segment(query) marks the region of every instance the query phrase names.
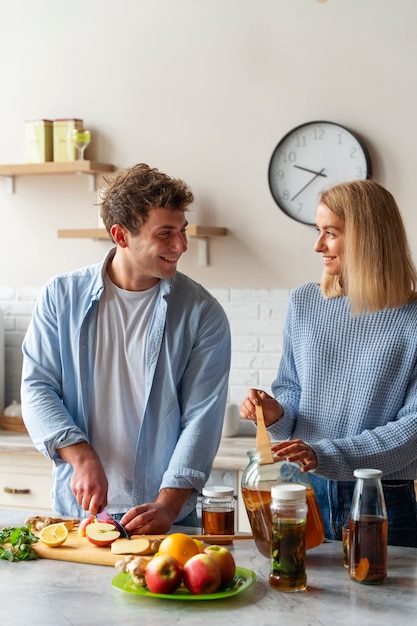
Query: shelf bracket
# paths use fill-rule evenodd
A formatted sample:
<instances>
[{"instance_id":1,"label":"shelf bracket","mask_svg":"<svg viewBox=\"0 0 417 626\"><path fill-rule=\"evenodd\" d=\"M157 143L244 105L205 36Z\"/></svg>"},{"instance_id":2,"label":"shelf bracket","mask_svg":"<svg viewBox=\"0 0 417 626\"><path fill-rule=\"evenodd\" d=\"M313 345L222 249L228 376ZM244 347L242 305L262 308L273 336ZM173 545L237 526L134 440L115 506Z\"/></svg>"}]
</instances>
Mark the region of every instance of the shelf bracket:
<instances>
[{"instance_id":1,"label":"shelf bracket","mask_svg":"<svg viewBox=\"0 0 417 626\"><path fill-rule=\"evenodd\" d=\"M1 176L1 178L5 179L6 183L6 192L9 194L14 194L15 190L15 183L14 176Z\"/></svg>"},{"instance_id":2,"label":"shelf bracket","mask_svg":"<svg viewBox=\"0 0 417 626\"><path fill-rule=\"evenodd\" d=\"M204 267L209 265L208 252L208 237L198 237L194 238L197 242L198 246L198 265Z\"/></svg>"},{"instance_id":3,"label":"shelf bracket","mask_svg":"<svg viewBox=\"0 0 417 626\"><path fill-rule=\"evenodd\" d=\"M95 192L96 190L96 175L94 174L88 174L88 179L89 179L88 183L88 187L90 192Z\"/></svg>"},{"instance_id":4,"label":"shelf bracket","mask_svg":"<svg viewBox=\"0 0 417 626\"><path fill-rule=\"evenodd\" d=\"M88 189L91 193L96 191L96 175L93 173L77 172L77 174L83 176L87 176L88 178Z\"/></svg>"}]
</instances>

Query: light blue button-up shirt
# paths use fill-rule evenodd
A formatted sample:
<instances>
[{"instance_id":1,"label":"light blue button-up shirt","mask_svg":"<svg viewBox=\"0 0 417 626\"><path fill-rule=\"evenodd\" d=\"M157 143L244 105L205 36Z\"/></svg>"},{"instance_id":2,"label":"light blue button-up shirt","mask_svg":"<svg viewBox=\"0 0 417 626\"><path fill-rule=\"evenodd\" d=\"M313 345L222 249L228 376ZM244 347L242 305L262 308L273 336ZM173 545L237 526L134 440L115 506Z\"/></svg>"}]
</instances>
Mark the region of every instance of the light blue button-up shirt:
<instances>
[{"instance_id":1,"label":"light blue button-up shirt","mask_svg":"<svg viewBox=\"0 0 417 626\"><path fill-rule=\"evenodd\" d=\"M145 373L145 410L142 424L137 434L132 500L132 505L154 501L162 488L193 488L193 493L175 521L180 521L194 508L197 495L208 478L220 440L227 394L230 359L230 330L225 312L212 295L200 285L178 271L172 280L161 280L154 314L148 331ZM108 260L115 253L112 249L104 262L52 278L44 288L36 305L23 345L23 366L21 396L23 418L36 448L53 462L54 485L52 491L52 507L58 514L80 517L85 514L76 502L69 485L72 467L61 459L57 452L59 448L89 440L90 409L94 370L93 350L95 338L97 305L104 288L103 277ZM113 414L106 419L118 419Z\"/></svg>"}]
</instances>

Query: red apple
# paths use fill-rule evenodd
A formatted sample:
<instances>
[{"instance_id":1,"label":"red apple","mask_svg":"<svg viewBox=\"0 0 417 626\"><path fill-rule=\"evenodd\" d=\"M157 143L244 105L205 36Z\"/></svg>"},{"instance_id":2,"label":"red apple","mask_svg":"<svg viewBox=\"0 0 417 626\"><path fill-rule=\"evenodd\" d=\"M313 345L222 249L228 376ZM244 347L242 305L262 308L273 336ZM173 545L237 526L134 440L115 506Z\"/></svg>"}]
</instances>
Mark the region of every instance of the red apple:
<instances>
[{"instance_id":1,"label":"red apple","mask_svg":"<svg viewBox=\"0 0 417 626\"><path fill-rule=\"evenodd\" d=\"M235 560L230 551L225 546L212 545L205 547L204 552L210 556L218 564L221 574L221 585L227 585L234 578L236 570Z\"/></svg>"},{"instance_id":2,"label":"red apple","mask_svg":"<svg viewBox=\"0 0 417 626\"><path fill-rule=\"evenodd\" d=\"M82 519L79 525L78 530L78 536L82 537L86 537L86 527L93 522L97 521L95 516L91 515L87 517Z\"/></svg>"},{"instance_id":3,"label":"red apple","mask_svg":"<svg viewBox=\"0 0 417 626\"><path fill-rule=\"evenodd\" d=\"M183 575L184 583L188 590L193 594L207 594L216 592L220 586L221 582L221 571L216 561L204 552L195 555L186 562L183 569Z\"/></svg>"},{"instance_id":4,"label":"red apple","mask_svg":"<svg viewBox=\"0 0 417 626\"><path fill-rule=\"evenodd\" d=\"M182 579L182 568L175 558L167 554L161 554L153 557L146 567L145 572L145 583L151 593L172 594L179 586Z\"/></svg>"},{"instance_id":5,"label":"red apple","mask_svg":"<svg viewBox=\"0 0 417 626\"><path fill-rule=\"evenodd\" d=\"M120 532L115 528L114 524L109 523L105 522L98 522L92 523L86 526L86 536L89 541L93 544L97 546L102 547L110 546L114 541L120 537Z\"/></svg>"}]
</instances>

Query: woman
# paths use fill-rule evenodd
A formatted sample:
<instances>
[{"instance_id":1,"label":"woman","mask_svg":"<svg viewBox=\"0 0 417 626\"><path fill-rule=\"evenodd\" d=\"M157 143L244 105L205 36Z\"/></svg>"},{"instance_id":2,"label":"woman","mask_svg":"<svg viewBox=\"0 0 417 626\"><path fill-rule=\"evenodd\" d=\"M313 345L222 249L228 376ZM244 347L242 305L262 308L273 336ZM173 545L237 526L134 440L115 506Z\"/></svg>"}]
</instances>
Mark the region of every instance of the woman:
<instances>
[{"instance_id":1,"label":"woman","mask_svg":"<svg viewBox=\"0 0 417 626\"><path fill-rule=\"evenodd\" d=\"M374 180L364 180L340 184L322 193L316 215L318 238L314 249L323 257L324 271L320 284L308 283L294 290L290 298L284 334L283 353L276 379L272 385L272 396L262 391L260 397L271 438L281 441L271 446L277 458L299 462L311 476L325 524L327 539L341 539L341 528L348 518L354 485L353 470L362 467L378 468L383 471L383 484L389 523L388 542L393 545L417 546L417 509L414 486L417 469L417 273L412 261L400 212L392 195ZM241 407L241 417L256 421L255 408L258 390L251 388Z\"/></svg>"}]
</instances>

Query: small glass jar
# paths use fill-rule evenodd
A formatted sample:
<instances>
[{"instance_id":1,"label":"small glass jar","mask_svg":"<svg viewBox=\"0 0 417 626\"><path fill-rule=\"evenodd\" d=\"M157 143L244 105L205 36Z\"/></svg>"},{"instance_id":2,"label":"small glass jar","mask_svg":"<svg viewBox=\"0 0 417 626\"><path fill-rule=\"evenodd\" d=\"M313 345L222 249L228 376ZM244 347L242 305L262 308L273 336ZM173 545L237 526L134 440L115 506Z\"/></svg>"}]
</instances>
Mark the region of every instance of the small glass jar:
<instances>
[{"instance_id":1,"label":"small glass jar","mask_svg":"<svg viewBox=\"0 0 417 626\"><path fill-rule=\"evenodd\" d=\"M388 522L385 502L381 479L382 471L375 469L358 469L354 471L356 481L352 502L349 524L349 574L351 579L359 583L372 584L378 584L383 582L387 575L387 548Z\"/></svg>"},{"instance_id":2,"label":"small glass jar","mask_svg":"<svg viewBox=\"0 0 417 626\"><path fill-rule=\"evenodd\" d=\"M282 484L271 487L271 507L272 525L271 548L271 565L269 581L271 587L281 591L305 591L307 584L307 578L305 568L306 544L306 522L307 516L306 489L303 485L295 484Z\"/></svg>"},{"instance_id":3,"label":"small glass jar","mask_svg":"<svg viewBox=\"0 0 417 626\"><path fill-rule=\"evenodd\" d=\"M212 486L203 488L202 495L203 495L202 506L202 533L207 536L206 543L213 543L219 545L227 545L233 542L231 538L223 540L218 538L219 535L233 535L235 528L235 505L234 492L233 488L222 486ZM217 536L212 542L208 539L211 534Z\"/></svg>"}]
</instances>

